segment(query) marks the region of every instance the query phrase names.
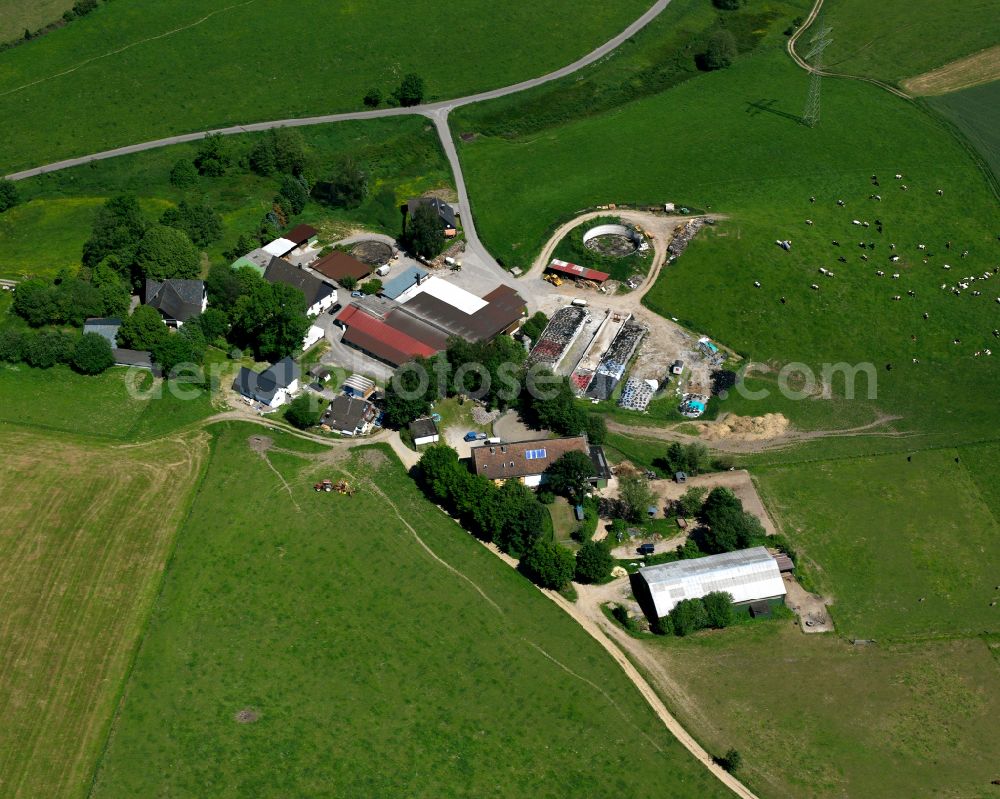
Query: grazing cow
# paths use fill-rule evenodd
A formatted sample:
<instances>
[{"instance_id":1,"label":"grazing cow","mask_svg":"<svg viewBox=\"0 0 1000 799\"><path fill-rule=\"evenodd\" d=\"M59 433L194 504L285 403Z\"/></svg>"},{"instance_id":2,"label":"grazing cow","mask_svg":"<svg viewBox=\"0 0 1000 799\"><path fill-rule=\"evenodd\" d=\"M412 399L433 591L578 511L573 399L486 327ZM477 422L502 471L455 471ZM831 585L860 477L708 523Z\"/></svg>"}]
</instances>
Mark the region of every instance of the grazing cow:
<instances>
[{"instance_id":1,"label":"grazing cow","mask_svg":"<svg viewBox=\"0 0 1000 799\"><path fill-rule=\"evenodd\" d=\"M820 287L816 284L811 284L811 289L814 290L818 290L819 288Z\"/></svg>"}]
</instances>

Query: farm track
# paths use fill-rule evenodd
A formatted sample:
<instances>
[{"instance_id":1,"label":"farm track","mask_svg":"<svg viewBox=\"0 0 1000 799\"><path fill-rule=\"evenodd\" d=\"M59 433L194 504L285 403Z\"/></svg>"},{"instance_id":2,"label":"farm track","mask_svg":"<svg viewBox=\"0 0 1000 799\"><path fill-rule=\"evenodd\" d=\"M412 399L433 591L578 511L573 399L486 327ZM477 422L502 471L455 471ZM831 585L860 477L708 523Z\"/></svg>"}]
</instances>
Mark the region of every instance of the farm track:
<instances>
[{"instance_id":1,"label":"farm track","mask_svg":"<svg viewBox=\"0 0 1000 799\"><path fill-rule=\"evenodd\" d=\"M797 65L811 74L817 74L823 77L834 77L858 80L867 82L877 86L905 100L912 100L912 97L899 89L885 82L869 77L829 71L815 68L798 55L795 49L796 42L816 20L822 8L824 0L817 0L804 22L789 38L787 45L787 50L790 56Z\"/></svg>"}]
</instances>

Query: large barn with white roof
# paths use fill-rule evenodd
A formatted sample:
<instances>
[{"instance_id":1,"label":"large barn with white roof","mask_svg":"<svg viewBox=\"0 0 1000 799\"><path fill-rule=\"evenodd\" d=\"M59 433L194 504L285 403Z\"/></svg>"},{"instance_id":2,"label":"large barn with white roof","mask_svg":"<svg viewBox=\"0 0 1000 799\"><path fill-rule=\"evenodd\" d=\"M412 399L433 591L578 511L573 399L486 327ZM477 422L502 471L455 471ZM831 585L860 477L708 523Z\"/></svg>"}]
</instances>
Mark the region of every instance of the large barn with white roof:
<instances>
[{"instance_id":1,"label":"large barn with white roof","mask_svg":"<svg viewBox=\"0 0 1000 799\"><path fill-rule=\"evenodd\" d=\"M701 598L712 592L720 591L732 594L734 605L744 605L761 601L781 600L787 592L776 560L763 546L647 567L639 569L636 592L647 593L649 602L658 618L666 617L681 600Z\"/></svg>"}]
</instances>

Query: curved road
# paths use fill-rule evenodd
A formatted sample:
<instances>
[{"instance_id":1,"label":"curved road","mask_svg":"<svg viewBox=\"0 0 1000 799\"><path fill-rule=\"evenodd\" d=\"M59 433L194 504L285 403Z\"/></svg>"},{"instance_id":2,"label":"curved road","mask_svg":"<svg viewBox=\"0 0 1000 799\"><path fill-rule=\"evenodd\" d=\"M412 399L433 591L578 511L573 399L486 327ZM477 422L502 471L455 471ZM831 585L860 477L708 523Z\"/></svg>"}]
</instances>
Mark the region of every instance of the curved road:
<instances>
[{"instance_id":1,"label":"curved road","mask_svg":"<svg viewBox=\"0 0 1000 799\"><path fill-rule=\"evenodd\" d=\"M445 119L453 108L502 97L536 87L571 74L609 54L653 20L666 8L671 0L656 0L650 9L616 36L573 63L545 75L500 88L458 98L404 108L391 108L261 122L177 135L64 160L6 175L8 180L18 180L91 162L201 139L211 134L229 135L266 130L278 127L295 127L416 114Z\"/></svg>"}]
</instances>

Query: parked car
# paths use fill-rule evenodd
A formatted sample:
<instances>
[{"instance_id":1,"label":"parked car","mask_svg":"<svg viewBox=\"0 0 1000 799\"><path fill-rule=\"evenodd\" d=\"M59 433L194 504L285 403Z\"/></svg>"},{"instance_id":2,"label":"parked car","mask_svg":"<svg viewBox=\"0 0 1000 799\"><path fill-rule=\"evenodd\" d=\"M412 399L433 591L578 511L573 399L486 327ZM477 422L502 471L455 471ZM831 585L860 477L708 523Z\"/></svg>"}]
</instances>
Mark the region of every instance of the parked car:
<instances>
[{"instance_id":1,"label":"parked car","mask_svg":"<svg viewBox=\"0 0 1000 799\"><path fill-rule=\"evenodd\" d=\"M351 296L354 297L362 297L363 295L361 291L355 290L351 292Z\"/></svg>"},{"instance_id":2,"label":"parked car","mask_svg":"<svg viewBox=\"0 0 1000 799\"><path fill-rule=\"evenodd\" d=\"M465 442L470 442L478 440L479 434L475 432L471 431L465 434L464 439Z\"/></svg>"},{"instance_id":3,"label":"parked car","mask_svg":"<svg viewBox=\"0 0 1000 799\"><path fill-rule=\"evenodd\" d=\"M655 548L654 544L650 543L645 543L638 546L637 552L641 555L651 555L655 553Z\"/></svg>"}]
</instances>

